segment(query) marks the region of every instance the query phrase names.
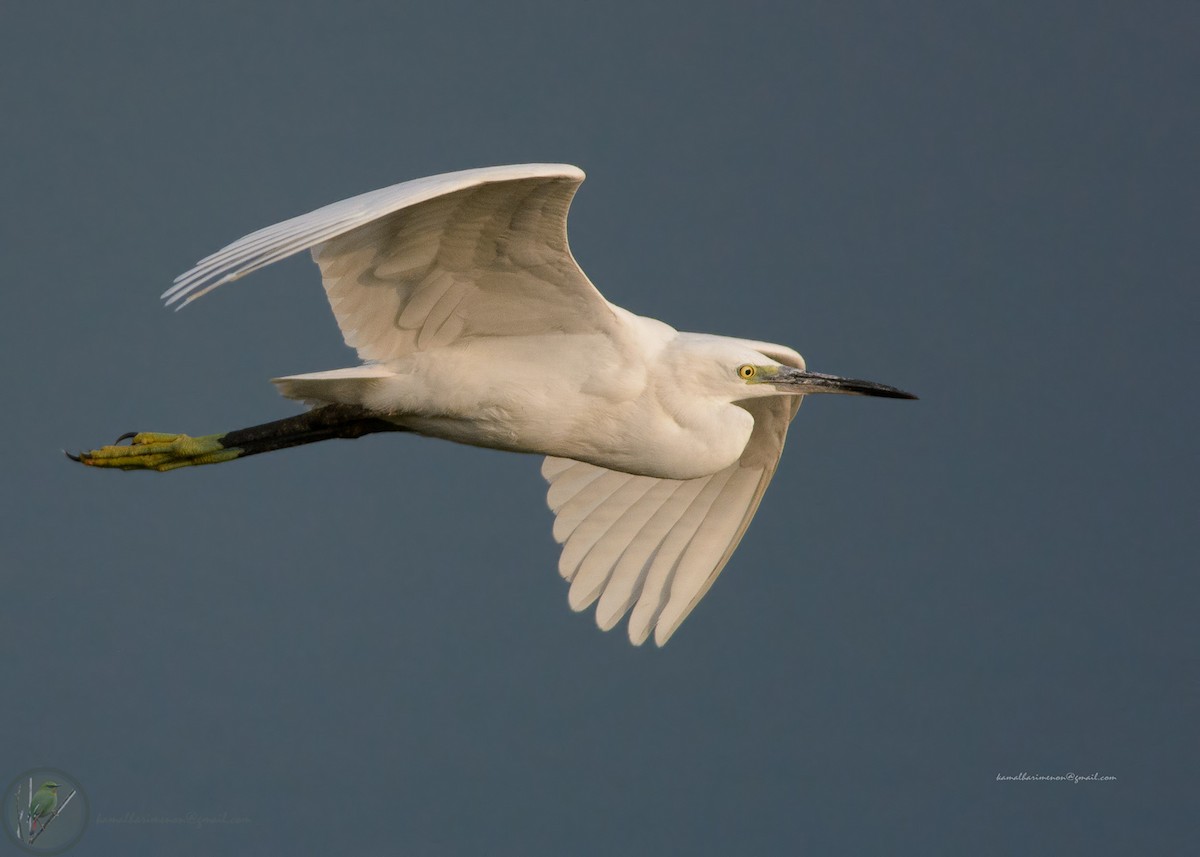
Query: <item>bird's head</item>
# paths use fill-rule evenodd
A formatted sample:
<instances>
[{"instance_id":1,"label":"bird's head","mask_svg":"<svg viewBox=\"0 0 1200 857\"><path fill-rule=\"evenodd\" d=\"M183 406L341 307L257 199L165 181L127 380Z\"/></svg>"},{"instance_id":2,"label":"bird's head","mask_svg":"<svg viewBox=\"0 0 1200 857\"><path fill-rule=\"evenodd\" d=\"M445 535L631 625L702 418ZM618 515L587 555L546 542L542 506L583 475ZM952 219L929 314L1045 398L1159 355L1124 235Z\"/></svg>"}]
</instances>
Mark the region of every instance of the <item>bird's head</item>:
<instances>
[{"instance_id":1,"label":"bird's head","mask_svg":"<svg viewBox=\"0 0 1200 857\"><path fill-rule=\"evenodd\" d=\"M47 781L42 784L41 788L50 790L55 791L59 788L59 784L55 782L51 781Z\"/></svg>"},{"instance_id":2,"label":"bird's head","mask_svg":"<svg viewBox=\"0 0 1200 857\"><path fill-rule=\"evenodd\" d=\"M808 371L800 355L785 347L743 340L697 336L695 345L705 352L706 382L713 389L721 389L734 401L780 395L799 396L819 393L857 395L909 399L917 399L915 395L887 385ZM774 354L786 362L774 359L770 354Z\"/></svg>"}]
</instances>

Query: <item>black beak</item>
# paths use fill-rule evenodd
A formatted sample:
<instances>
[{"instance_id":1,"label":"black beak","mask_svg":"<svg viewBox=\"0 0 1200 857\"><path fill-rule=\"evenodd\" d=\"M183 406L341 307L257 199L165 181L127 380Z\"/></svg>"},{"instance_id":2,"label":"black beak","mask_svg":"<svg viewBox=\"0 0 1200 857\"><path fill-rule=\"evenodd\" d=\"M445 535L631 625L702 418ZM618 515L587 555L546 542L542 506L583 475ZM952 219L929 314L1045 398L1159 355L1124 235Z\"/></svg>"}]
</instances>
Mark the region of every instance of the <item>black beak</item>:
<instances>
[{"instance_id":1,"label":"black beak","mask_svg":"<svg viewBox=\"0 0 1200 857\"><path fill-rule=\"evenodd\" d=\"M784 367L780 370L778 375L765 382L774 384L780 390L802 395L824 393L871 396L915 400L918 396L893 387L869 381L845 378Z\"/></svg>"}]
</instances>

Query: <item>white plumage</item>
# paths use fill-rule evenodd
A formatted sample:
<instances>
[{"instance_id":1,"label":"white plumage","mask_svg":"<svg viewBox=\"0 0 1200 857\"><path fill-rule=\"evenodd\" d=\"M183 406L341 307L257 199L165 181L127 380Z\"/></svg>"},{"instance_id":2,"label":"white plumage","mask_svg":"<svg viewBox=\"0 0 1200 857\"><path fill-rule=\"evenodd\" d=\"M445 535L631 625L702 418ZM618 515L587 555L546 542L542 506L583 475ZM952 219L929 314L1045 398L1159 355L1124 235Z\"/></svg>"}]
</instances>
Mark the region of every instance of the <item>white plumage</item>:
<instances>
[{"instance_id":1,"label":"white plumage","mask_svg":"<svg viewBox=\"0 0 1200 857\"><path fill-rule=\"evenodd\" d=\"M576 264L567 244L566 213L584 174L572 166L534 164L470 170L412 181L345 200L250 234L196 264L164 294L168 304L183 306L214 288L302 250L311 249L340 329L365 365L275 380L282 394L313 404L359 405L408 430L470 444L543 455L555 539L563 545L559 566L575 611L596 604L596 622L607 631L630 611L629 638L638 645L650 636L663 645L710 587L742 537L778 464L788 425L805 393L833 391L897 396L892 388L807 373L801 356L785 346L678 331L607 303Z\"/></svg>"}]
</instances>

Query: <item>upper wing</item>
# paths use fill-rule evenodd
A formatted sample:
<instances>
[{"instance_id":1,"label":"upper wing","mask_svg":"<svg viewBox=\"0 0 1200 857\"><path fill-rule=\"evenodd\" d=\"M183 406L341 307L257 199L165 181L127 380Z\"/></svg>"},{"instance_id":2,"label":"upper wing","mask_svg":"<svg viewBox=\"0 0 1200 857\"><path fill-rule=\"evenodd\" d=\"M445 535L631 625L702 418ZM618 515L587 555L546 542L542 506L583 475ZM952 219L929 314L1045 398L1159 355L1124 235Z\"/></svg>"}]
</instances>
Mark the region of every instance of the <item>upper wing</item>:
<instances>
[{"instance_id":1,"label":"upper wing","mask_svg":"<svg viewBox=\"0 0 1200 857\"><path fill-rule=\"evenodd\" d=\"M541 471L550 484L547 501L555 515L554 538L564 545L559 564L560 574L571 583L569 602L573 610L582 611L599 598L595 619L601 628L609 631L632 606L628 629L630 639L636 646L645 641L653 628L656 643L663 646L715 581L743 536L776 469L790 421L795 414L802 397L774 397L740 402L755 418L755 428L739 462L710 476L680 481L630 475L567 459L546 458ZM803 361L791 351L773 346L772 358L794 365Z\"/></svg>"},{"instance_id":2,"label":"upper wing","mask_svg":"<svg viewBox=\"0 0 1200 857\"><path fill-rule=\"evenodd\" d=\"M345 339L364 360L382 361L450 343L461 337L608 330L618 323L611 309L574 261L567 242L566 221L569 204L585 174L570 165L531 164L469 170L411 181L348 199L252 233L199 262L164 294L168 304L186 305L214 288L307 248L321 269L327 294Z\"/></svg>"}]
</instances>

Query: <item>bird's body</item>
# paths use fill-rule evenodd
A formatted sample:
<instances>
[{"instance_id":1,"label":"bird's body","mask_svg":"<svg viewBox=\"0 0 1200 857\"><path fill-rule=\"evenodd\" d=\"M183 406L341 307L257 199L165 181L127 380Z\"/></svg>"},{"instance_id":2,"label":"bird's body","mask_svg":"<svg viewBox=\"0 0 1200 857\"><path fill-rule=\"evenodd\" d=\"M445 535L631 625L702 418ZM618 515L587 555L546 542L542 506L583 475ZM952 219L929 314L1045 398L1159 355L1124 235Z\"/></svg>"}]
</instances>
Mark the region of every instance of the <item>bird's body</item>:
<instances>
[{"instance_id":1,"label":"bird's body","mask_svg":"<svg viewBox=\"0 0 1200 857\"><path fill-rule=\"evenodd\" d=\"M605 337L593 334L518 337L458 343L367 367L367 378L360 368L277 379L282 394L316 405L341 404L361 406L419 434L483 447L566 458L628 473L674 479L688 479L711 474L732 464L740 458L753 429L753 420L743 407L708 398L691 389L696 358L726 352L736 364L763 357L740 340L697 334L680 334L661 322L626 314L643 334L638 348L620 349ZM553 372L546 372L547 358L553 354ZM514 378L529 378L537 383L514 383Z\"/></svg>"},{"instance_id":2,"label":"bird's body","mask_svg":"<svg viewBox=\"0 0 1200 857\"><path fill-rule=\"evenodd\" d=\"M56 782L48 781L43 783L33 795L29 808L31 830L36 831L39 825L48 817L52 815L57 807L58 799L57 790L59 786Z\"/></svg>"},{"instance_id":3,"label":"bird's body","mask_svg":"<svg viewBox=\"0 0 1200 857\"><path fill-rule=\"evenodd\" d=\"M595 289L572 258L566 240L566 210L584 174L572 166L535 164L471 170L409 182L356 197L253 233L198 263L163 296L181 306L231 280L306 248L311 250L345 339L365 362L359 366L275 379L281 394L313 405L309 414L274 424L202 438L139 433L131 446L110 446L80 456L90 465L158 469L216 462L315 440L396 429L493 449L543 455L556 540L565 543L559 570L572 584L569 603L577 610L597 601L597 622L607 630L632 608L629 635L638 644L653 631L660 646L673 633L721 570L752 517L778 462L788 425L805 393L833 392L913 398L891 387L807 372L801 355L783 345L684 332L608 303Z\"/></svg>"}]
</instances>

